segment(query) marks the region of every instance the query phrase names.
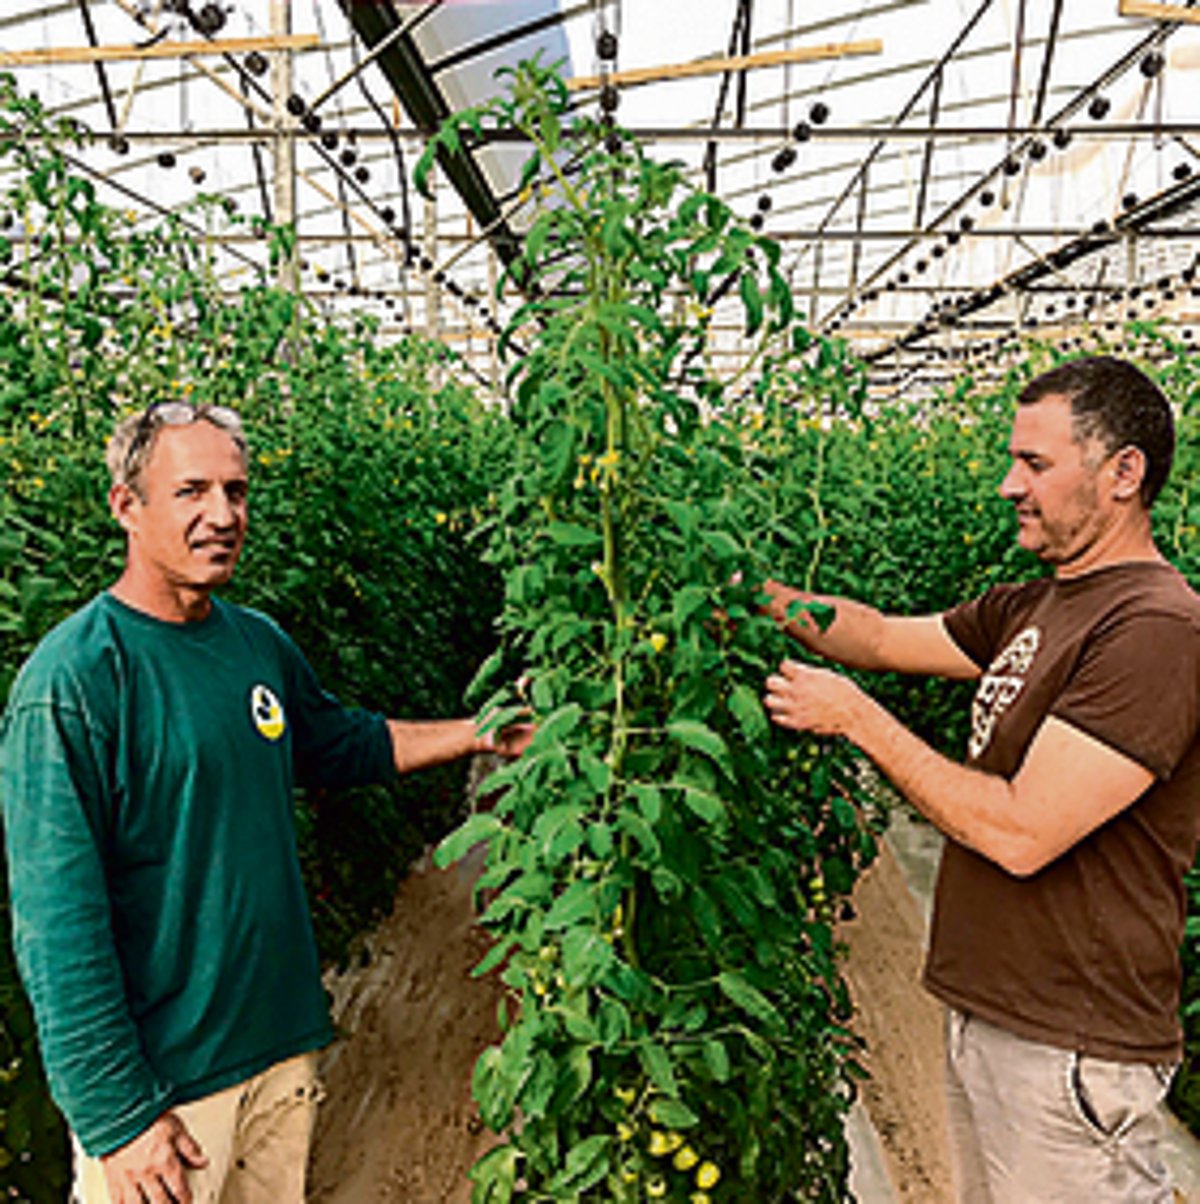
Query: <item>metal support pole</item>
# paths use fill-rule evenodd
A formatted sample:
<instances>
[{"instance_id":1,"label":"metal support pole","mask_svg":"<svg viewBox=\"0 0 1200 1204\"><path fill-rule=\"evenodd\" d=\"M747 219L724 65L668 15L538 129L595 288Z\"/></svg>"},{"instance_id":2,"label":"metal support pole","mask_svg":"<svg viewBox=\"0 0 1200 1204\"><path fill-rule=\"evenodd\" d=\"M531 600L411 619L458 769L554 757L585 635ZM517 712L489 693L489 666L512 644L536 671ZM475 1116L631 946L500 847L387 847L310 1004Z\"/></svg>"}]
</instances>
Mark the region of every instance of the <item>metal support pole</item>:
<instances>
[{"instance_id":1,"label":"metal support pole","mask_svg":"<svg viewBox=\"0 0 1200 1204\"><path fill-rule=\"evenodd\" d=\"M498 342L499 336L489 329L488 334L489 364L489 377L492 389L498 396L501 389L501 373L498 352ZM489 242L486 247L487 281L489 305L499 305L496 293L498 282L498 271L497 256L494 246Z\"/></svg>"},{"instance_id":2,"label":"metal support pole","mask_svg":"<svg viewBox=\"0 0 1200 1204\"><path fill-rule=\"evenodd\" d=\"M425 335L432 340L437 340L440 336L441 319L440 310L441 299L439 286L434 276L437 260L437 207L436 198L438 183L436 168L429 172L427 184L427 196L424 206L423 239L423 255L431 266L424 272L425 292ZM435 365L432 374L435 387L440 385L440 373Z\"/></svg>"},{"instance_id":3,"label":"metal support pole","mask_svg":"<svg viewBox=\"0 0 1200 1204\"><path fill-rule=\"evenodd\" d=\"M807 324L810 329L816 329L818 322L818 304L824 243L818 242L814 250L810 298L809 315Z\"/></svg>"},{"instance_id":4,"label":"metal support pole","mask_svg":"<svg viewBox=\"0 0 1200 1204\"><path fill-rule=\"evenodd\" d=\"M286 105L293 90L293 77L291 51L279 50L272 53L271 67L274 187L273 192L275 221L277 225L295 228L296 216L296 165L295 142ZM271 33L277 37L291 34L291 0L270 0ZM294 251L279 264L278 284L281 288L294 289L298 281L298 266Z\"/></svg>"},{"instance_id":5,"label":"metal support pole","mask_svg":"<svg viewBox=\"0 0 1200 1204\"><path fill-rule=\"evenodd\" d=\"M938 124L944 75L944 70L939 70L934 81L930 106L929 125L931 132L925 143L914 224L918 230L923 226L934 145L933 132Z\"/></svg>"},{"instance_id":6,"label":"metal support pole","mask_svg":"<svg viewBox=\"0 0 1200 1204\"><path fill-rule=\"evenodd\" d=\"M852 300L857 292L859 271L863 244L861 240L856 238L852 245L850 272L847 294L847 300ZM861 234L865 224L868 196L868 186L869 170L865 170L862 174L856 217L856 233Z\"/></svg>"}]
</instances>

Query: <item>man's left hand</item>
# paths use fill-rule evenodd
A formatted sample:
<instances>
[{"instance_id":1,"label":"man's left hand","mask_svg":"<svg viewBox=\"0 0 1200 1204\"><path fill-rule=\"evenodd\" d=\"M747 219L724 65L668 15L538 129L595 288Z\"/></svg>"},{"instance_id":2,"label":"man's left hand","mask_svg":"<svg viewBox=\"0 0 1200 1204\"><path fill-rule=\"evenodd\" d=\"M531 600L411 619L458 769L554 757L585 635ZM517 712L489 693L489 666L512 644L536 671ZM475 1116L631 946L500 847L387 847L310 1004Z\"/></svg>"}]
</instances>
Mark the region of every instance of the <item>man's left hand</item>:
<instances>
[{"instance_id":1,"label":"man's left hand","mask_svg":"<svg viewBox=\"0 0 1200 1204\"><path fill-rule=\"evenodd\" d=\"M777 673L767 679L765 704L772 720L783 727L826 735L851 735L855 715L862 693L854 682L841 674L827 669L810 667L792 660L785 660Z\"/></svg>"},{"instance_id":2,"label":"man's left hand","mask_svg":"<svg viewBox=\"0 0 1200 1204\"><path fill-rule=\"evenodd\" d=\"M528 748L536 731L536 725L529 723L516 723L508 726L494 733L494 751L500 756L508 760L519 758Z\"/></svg>"}]
</instances>

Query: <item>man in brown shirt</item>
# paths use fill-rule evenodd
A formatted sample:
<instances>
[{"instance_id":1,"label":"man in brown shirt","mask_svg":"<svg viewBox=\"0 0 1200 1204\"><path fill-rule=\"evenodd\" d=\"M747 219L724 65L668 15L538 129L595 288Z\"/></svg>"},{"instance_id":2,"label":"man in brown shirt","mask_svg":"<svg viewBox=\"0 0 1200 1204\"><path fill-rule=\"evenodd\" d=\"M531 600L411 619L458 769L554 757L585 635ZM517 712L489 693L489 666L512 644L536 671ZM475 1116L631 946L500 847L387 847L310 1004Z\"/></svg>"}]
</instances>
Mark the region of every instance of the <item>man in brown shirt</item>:
<instances>
[{"instance_id":1,"label":"man in brown shirt","mask_svg":"<svg viewBox=\"0 0 1200 1204\"><path fill-rule=\"evenodd\" d=\"M768 682L768 710L782 727L844 736L857 744L947 837L936 893L925 985L947 1005L947 1086L960 1199L975 1202L1170 1201L1170 1188L1157 1151L1156 1111L1181 1052L1178 951L1186 912L1182 875L1194 858L1200 821L1200 600L1152 542L1149 510L1169 471L1174 442L1170 408L1158 388L1130 364L1104 356L1066 363L1030 382L1020 396L1010 444L1011 466L999 490L1016 507L1020 544L1053 568L1052 577L996 589L940 615L903 619L846 599L828 598L836 617L825 632L793 604L812 597L768 581L772 612L807 649L850 667L978 680L966 764L941 757L842 674L788 660Z\"/></svg>"}]
</instances>

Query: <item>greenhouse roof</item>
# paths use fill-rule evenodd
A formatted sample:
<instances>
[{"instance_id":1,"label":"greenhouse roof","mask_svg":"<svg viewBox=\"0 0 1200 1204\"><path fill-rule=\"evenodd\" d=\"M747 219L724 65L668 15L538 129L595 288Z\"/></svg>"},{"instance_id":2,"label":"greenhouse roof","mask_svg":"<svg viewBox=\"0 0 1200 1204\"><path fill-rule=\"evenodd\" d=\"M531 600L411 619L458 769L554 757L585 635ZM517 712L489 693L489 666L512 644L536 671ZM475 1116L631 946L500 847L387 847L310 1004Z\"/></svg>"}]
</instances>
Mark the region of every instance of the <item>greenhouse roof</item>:
<instances>
[{"instance_id":1,"label":"greenhouse roof","mask_svg":"<svg viewBox=\"0 0 1200 1204\"><path fill-rule=\"evenodd\" d=\"M221 267L230 287L266 271L267 246L253 219L297 222L301 288L328 311L375 311L385 331L424 330L453 343L484 372L499 329L521 300L512 290L497 301L494 285L534 206L517 192L521 147L487 145L437 182L432 202L412 191L411 171L427 136L445 114L498 92L495 70L538 53L562 66L578 106L599 113L599 76L616 89L616 119L659 157L681 159L695 180L784 245L783 265L811 326L847 339L889 387L937 377L957 362L991 358L1014 333L1031 331L1071 346L1086 329L1118 329L1131 318L1156 319L1188 339L1200 313L1194 279L1200 170L1200 8L1129 0L862 0L724 0L678 6L646 0L453 0L417 5L380 0L10 0L0 21L0 63L57 114L75 118L97 135L72 154L76 168L102 183L98 195L147 221L213 193L233 200L244 221L220 227ZM735 300L714 317L716 353L744 355Z\"/></svg>"}]
</instances>

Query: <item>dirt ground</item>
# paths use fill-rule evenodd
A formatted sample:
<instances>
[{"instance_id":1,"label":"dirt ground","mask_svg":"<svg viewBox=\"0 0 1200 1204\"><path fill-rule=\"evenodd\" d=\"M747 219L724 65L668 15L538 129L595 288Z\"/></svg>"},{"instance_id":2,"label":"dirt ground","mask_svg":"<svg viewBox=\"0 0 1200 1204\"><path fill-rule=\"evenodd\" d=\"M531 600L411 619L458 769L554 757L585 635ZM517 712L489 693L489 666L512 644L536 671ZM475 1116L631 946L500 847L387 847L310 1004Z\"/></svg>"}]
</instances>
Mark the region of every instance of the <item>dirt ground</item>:
<instances>
[{"instance_id":1,"label":"dirt ground","mask_svg":"<svg viewBox=\"0 0 1200 1204\"><path fill-rule=\"evenodd\" d=\"M470 971L487 949L486 935L473 924L471 887L475 874L466 863L444 872L433 869L426 855L400 885L393 914L368 941L369 964L326 982L332 993L335 1022L344 1035L324 1056L322 1069L329 1095L319 1115L309 1182L309 1201L319 1204L470 1204L468 1169L495 1139L480 1122L470 1094L471 1071L477 1056L498 1037L496 1011L501 989L495 977L472 980Z\"/></svg>"},{"instance_id":2,"label":"dirt ground","mask_svg":"<svg viewBox=\"0 0 1200 1204\"><path fill-rule=\"evenodd\" d=\"M896 1198L907 1204L951 1204L953 1199L942 1078L943 1039L940 1008L919 984L923 961L924 921L887 845L882 843L880 857L857 886L855 900L858 916L841 931L851 951L844 969L858 1010L854 1028L867 1040L867 1065L873 1075L863 1086L863 1098L879 1139Z\"/></svg>"},{"instance_id":3,"label":"dirt ground","mask_svg":"<svg viewBox=\"0 0 1200 1204\"><path fill-rule=\"evenodd\" d=\"M492 1141L470 1099L470 1074L477 1055L496 1037L497 982L470 978L469 971L486 949L486 938L472 922L470 867L438 872L425 859L400 887L393 914L368 941L369 964L328 983L334 997L334 1016L345 1035L325 1056L324 1069L329 1095L319 1119L310 1178L310 1200L316 1204L469 1204L468 1169ZM923 923L897 867L887 851L860 885L856 900L859 917L843 931L853 950L846 971L859 1007L858 1029L869 1041L872 1074L863 1094L898 1198L908 1204L950 1202L940 1079L941 1033L937 1010L918 985Z\"/></svg>"}]
</instances>

